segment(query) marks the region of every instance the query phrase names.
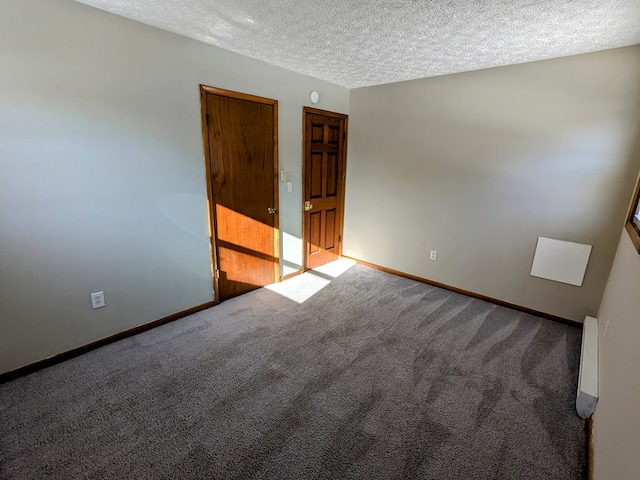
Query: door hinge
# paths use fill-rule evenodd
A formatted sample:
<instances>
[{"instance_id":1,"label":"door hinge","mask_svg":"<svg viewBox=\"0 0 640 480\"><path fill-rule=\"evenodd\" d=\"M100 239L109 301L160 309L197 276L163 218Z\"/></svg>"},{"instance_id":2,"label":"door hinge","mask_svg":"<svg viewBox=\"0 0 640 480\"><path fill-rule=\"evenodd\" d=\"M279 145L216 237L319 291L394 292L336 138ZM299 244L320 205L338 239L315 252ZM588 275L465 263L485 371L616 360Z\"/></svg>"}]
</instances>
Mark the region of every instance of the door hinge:
<instances>
[{"instance_id":1,"label":"door hinge","mask_svg":"<svg viewBox=\"0 0 640 480\"><path fill-rule=\"evenodd\" d=\"M214 275L216 279L219 279L220 277L220 272L217 268L215 271L214 269Z\"/></svg>"},{"instance_id":2,"label":"door hinge","mask_svg":"<svg viewBox=\"0 0 640 480\"><path fill-rule=\"evenodd\" d=\"M339 235L338 240L339 243L343 242L342 241L342 235Z\"/></svg>"}]
</instances>

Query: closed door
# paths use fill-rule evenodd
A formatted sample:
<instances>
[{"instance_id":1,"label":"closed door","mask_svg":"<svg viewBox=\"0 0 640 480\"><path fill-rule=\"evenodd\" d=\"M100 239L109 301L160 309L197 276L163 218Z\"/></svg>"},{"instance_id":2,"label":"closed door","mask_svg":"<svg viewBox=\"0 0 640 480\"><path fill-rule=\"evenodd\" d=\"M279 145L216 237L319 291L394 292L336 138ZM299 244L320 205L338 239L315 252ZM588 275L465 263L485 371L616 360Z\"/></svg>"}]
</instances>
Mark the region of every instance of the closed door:
<instances>
[{"instance_id":1,"label":"closed door","mask_svg":"<svg viewBox=\"0 0 640 480\"><path fill-rule=\"evenodd\" d=\"M315 268L338 258L341 254L344 200L344 181L345 173L347 116L306 107L303 112L304 122L304 223L305 269Z\"/></svg>"},{"instance_id":2,"label":"closed door","mask_svg":"<svg viewBox=\"0 0 640 480\"><path fill-rule=\"evenodd\" d=\"M212 254L215 271L214 284L217 302L248 292L276 281L279 266L278 257L277 168L277 101L204 86L201 90L203 118L203 128L212 232Z\"/></svg>"}]
</instances>

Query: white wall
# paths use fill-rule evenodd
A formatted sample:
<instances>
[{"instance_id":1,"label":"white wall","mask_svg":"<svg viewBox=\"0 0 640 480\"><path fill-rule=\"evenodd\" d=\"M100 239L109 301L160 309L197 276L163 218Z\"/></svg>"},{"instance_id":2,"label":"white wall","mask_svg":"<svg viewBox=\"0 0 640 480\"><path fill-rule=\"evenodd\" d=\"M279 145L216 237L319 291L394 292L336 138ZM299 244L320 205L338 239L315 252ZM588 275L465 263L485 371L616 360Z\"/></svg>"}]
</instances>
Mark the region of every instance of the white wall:
<instances>
[{"instance_id":1,"label":"white wall","mask_svg":"<svg viewBox=\"0 0 640 480\"><path fill-rule=\"evenodd\" d=\"M626 231L623 231L603 297L599 313L599 399L594 416L593 432L594 452L594 480L627 480L638 477L640 470L640 375L638 371L640 364L640 255L635 249Z\"/></svg>"},{"instance_id":2,"label":"white wall","mask_svg":"<svg viewBox=\"0 0 640 480\"><path fill-rule=\"evenodd\" d=\"M319 108L348 113L348 90L137 23L67 0L4 0L0 5L0 370L5 372L95 340L213 300L199 97L199 83L277 99L279 103L279 162L294 183L294 193L280 192L280 223L284 244L282 265L285 274L298 269L301 262L301 204L302 110L312 89L321 92ZM104 289L107 308L91 311L89 293Z\"/></svg>"},{"instance_id":3,"label":"white wall","mask_svg":"<svg viewBox=\"0 0 640 480\"><path fill-rule=\"evenodd\" d=\"M640 112L640 45L578 56L352 90L350 104L350 126L347 174L344 254L443 283L577 321L596 314L616 248L619 232L640 160L629 155ZM529 276L538 236L593 245L591 258L582 288ZM429 250L438 250L438 261L429 261Z\"/></svg>"}]
</instances>

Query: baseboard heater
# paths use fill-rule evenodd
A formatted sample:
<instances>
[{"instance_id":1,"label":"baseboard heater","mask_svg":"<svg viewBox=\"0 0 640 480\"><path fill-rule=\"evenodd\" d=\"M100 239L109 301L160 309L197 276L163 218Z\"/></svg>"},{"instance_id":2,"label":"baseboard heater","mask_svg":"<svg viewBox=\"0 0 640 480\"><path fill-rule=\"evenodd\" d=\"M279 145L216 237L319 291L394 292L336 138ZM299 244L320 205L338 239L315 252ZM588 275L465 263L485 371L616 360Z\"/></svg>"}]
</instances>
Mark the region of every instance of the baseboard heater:
<instances>
[{"instance_id":1,"label":"baseboard heater","mask_svg":"<svg viewBox=\"0 0 640 480\"><path fill-rule=\"evenodd\" d=\"M586 316L583 327L581 354L578 385L576 401L576 406L577 412L582 418L587 419L594 413L598 398L598 319Z\"/></svg>"}]
</instances>

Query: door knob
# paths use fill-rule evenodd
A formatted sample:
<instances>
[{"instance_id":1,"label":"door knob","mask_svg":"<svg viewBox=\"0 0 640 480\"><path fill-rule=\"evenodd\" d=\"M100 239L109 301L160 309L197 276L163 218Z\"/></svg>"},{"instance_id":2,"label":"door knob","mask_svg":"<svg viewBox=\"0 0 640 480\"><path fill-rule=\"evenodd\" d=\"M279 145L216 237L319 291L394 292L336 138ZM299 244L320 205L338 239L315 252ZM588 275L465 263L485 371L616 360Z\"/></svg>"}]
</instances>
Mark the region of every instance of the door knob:
<instances>
[{"instance_id":1,"label":"door knob","mask_svg":"<svg viewBox=\"0 0 640 480\"><path fill-rule=\"evenodd\" d=\"M313 205L309 202L311 201L305 201L304 206L304 210L307 211L311 211L309 210L313 209Z\"/></svg>"},{"instance_id":2,"label":"door knob","mask_svg":"<svg viewBox=\"0 0 640 480\"><path fill-rule=\"evenodd\" d=\"M269 214L274 214L276 213L276 209L273 207L268 207L267 210Z\"/></svg>"}]
</instances>

